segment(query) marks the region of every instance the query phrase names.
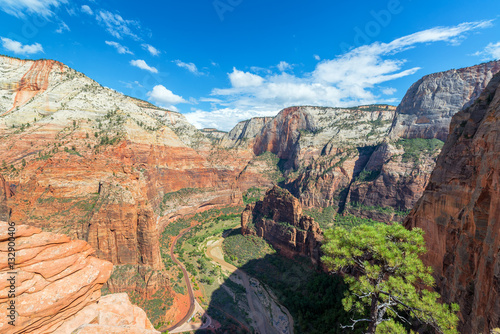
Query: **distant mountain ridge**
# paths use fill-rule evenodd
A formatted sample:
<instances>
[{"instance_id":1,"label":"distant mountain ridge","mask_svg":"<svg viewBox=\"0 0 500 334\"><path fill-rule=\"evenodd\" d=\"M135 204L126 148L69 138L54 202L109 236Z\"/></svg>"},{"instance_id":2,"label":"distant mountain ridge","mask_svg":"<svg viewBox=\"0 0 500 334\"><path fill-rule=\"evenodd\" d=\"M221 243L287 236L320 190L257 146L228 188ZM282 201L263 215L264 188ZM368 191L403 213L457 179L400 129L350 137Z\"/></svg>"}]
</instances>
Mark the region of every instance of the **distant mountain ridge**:
<instances>
[{"instance_id":1,"label":"distant mountain ridge","mask_svg":"<svg viewBox=\"0 0 500 334\"><path fill-rule=\"evenodd\" d=\"M181 114L163 109L104 87L82 74L58 62L49 60L30 61L0 56L0 182L5 185L0 193L0 215L12 210L12 220L87 241L95 250L98 258L112 262L116 268L107 284L111 292L133 292L149 296L161 292L164 301L175 295L164 267L158 236L172 220L209 209L242 204L250 190L270 188L279 183L297 197L303 207L331 207L328 212L350 213L383 221L402 220L421 195L428 181L442 144L439 140L444 124L483 87L498 68L499 62L454 71L462 78L461 92L446 100L436 92L441 81L427 75L437 86L436 91L428 88L419 91L418 87L434 87L424 79L409 92L404 105L414 105L419 98L432 102L432 96L447 101L447 111L429 109L428 123L421 121L419 112L402 113L403 106L374 105L349 108L334 108L306 106L285 108L274 118L256 118L241 122L227 134L212 129L198 130ZM452 78L451 70L436 77Z\"/></svg>"},{"instance_id":2,"label":"distant mountain ridge","mask_svg":"<svg viewBox=\"0 0 500 334\"><path fill-rule=\"evenodd\" d=\"M281 184L289 190L307 207L332 207L358 215L383 221L402 220L421 195L427 183L443 141L447 136L452 115L473 102L496 73L500 71L500 60L474 66L427 75L412 85L398 107L376 105L351 108L292 107L283 110L275 117L263 123L258 118L239 123L221 142L229 148L240 143L243 136L247 146L252 148L255 154L259 155L265 152L272 152L280 158L285 177ZM253 124L252 135L242 134L243 124Z\"/></svg>"}]
</instances>

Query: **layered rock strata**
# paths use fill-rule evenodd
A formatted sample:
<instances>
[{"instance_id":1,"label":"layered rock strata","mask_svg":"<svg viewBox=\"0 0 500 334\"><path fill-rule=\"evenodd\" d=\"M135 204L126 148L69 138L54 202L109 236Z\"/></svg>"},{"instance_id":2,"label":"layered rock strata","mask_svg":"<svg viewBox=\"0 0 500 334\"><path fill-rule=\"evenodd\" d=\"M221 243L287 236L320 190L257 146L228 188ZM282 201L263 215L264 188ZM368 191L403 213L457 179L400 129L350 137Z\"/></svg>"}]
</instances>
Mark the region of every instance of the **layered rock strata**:
<instances>
[{"instance_id":1,"label":"layered rock strata","mask_svg":"<svg viewBox=\"0 0 500 334\"><path fill-rule=\"evenodd\" d=\"M135 99L103 87L84 75L58 62L43 60L38 61L22 60L0 56L0 70L3 74L0 80L0 172L5 178L1 183L0 203L7 201L14 221L22 221L47 231L62 233L88 242L96 251L97 256L116 265L136 268L136 272L125 271L132 276L120 282L130 282L129 278L140 277L145 280L144 273L153 270L158 273L164 269L159 249L159 234L169 222L183 215L228 205L237 205L242 202L241 191L260 182L269 183L254 170L248 170L241 190L237 179L253 157L253 153L236 154L214 146L211 140L186 121L182 114L159 108L147 102ZM147 291L169 290L168 280L159 274L148 280ZM120 286L116 280L112 291L128 291L138 285ZM171 194L187 192L188 196L181 201ZM0 204L0 215L8 209ZM198 188L200 193L188 192Z\"/></svg>"},{"instance_id":2,"label":"layered rock strata","mask_svg":"<svg viewBox=\"0 0 500 334\"><path fill-rule=\"evenodd\" d=\"M109 325L112 330L123 330L123 326L129 324L138 329L153 329L144 312L130 304L127 297L111 295L100 299L100 289L110 276L113 266L110 262L98 259L92 255L94 251L87 242L80 240L72 240L65 235L43 232L38 228L26 225L17 225L11 222L0 221L0 306L2 314L0 321L0 332L5 333L54 333L63 334L72 333L75 329L79 333L85 333L78 327L91 323ZM105 331L95 331L91 333L105 333ZM117 301L121 301L121 306L115 305ZM121 308L120 312L115 311L117 307Z\"/></svg>"},{"instance_id":3,"label":"layered rock strata","mask_svg":"<svg viewBox=\"0 0 500 334\"><path fill-rule=\"evenodd\" d=\"M500 75L496 75L478 99L468 108L458 113L453 117L450 128L450 134L443 148L425 191L405 222L407 228L422 228L425 232L425 238L428 252L424 257L425 264L432 266L437 280L437 288L445 302L455 302L459 304L461 321L460 332L465 333L488 333L492 329L500 326L500 135Z\"/></svg>"},{"instance_id":4,"label":"layered rock strata","mask_svg":"<svg viewBox=\"0 0 500 334\"><path fill-rule=\"evenodd\" d=\"M345 212L382 221L402 221L421 195L426 185L448 131L451 118L455 113L471 104L479 95L495 73L500 72L500 60L469 67L427 75L412 85L397 108L379 105L348 108L293 107L284 109L270 121L252 123L261 126L260 132L256 127L247 138L247 143L257 155L272 151L280 160L280 168L285 175L280 184L288 189L307 207L334 207L341 212ZM237 138L243 135L244 122L232 130L225 140L236 146Z\"/></svg>"},{"instance_id":5,"label":"layered rock strata","mask_svg":"<svg viewBox=\"0 0 500 334\"><path fill-rule=\"evenodd\" d=\"M255 203L247 205L246 209L242 212L241 219L242 234L247 235L256 235L263 238L269 242L274 248L279 249L281 254L291 257L298 255L309 257L315 264L319 264L320 258L320 247L323 236L323 232L313 218L303 215L301 206L298 200L286 190L275 186L267 192L263 200Z\"/></svg>"}]
</instances>

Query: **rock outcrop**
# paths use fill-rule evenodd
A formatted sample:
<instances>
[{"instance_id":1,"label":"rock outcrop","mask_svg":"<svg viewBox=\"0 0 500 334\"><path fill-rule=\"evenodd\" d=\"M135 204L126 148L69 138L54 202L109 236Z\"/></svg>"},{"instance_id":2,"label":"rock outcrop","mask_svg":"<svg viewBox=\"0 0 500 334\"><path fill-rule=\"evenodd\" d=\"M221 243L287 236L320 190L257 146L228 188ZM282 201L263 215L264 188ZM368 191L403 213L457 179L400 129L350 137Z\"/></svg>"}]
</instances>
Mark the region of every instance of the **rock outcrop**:
<instances>
[{"instance_id":1,"label":"rock outcrop","mask_svg":"<svg viewBox=\"0 0 500 334\"><path fill-rule=\"evenodd\" d=\"M155 331L139 331L153 328L143 311L131 305L127 297L111 295L100 299L100 289L110 276L113 266L110 262L99 259L91 255L95 252L86 241L72 240L65 235L43 232L38 228L26 225L17 225L11 222L0 221L0 306L2 314L0 321L0 332L5 333L53 333L64 334L71 333L75 330L79 333L121 333L127 324L137 328L137 333L159 333ZM101 325L110 325L114 331L98 331L88 332L78 327L91 323ZM8 322L13 321L14 326ZM116 305L119 300L121 305Z\"/></svg>"},{"instance_id":2,"label":"rock outcrop","mask_svg":"<svg viewBox=\"0 0 500 334\"><path fill-rule=\"evenodd\" d=\"M255 203L247 205L246 209L242 212L241 219L242 234L247 235L256 235L263 238L276 248L280 250L280 254L291 257L297 255L309 257L315 264L319 264L320 258L320 247L323 236L323 232L313 218L303 215L301 206L298 200L286 190L275 186L267 192L263 200Z\"/></svg>"},{"instance_id":3,"label":"rock outcrop","mask_svg":"<svg viewBox=\"0 0 500 334\"><path fill-rule=\"evenodd\" d=\"M378 105L346 108L293 107L284 109L275 118L258 123L258 119L253 120L254 128L246 138L247 146L252 148L256 156L270 151L280 159L280 168L285 176L280 185L285 187L300 200L301 204L308 207L323 207L332 206L340 211L383 221L401 221L422 194L448 131L451 118L456 112L469 105L476 99L494 74L500 71L500 60L469 67L427 75L412 85L398 107ZM227 146L235 145L246 123L242 122L233 129L222 143Z\"/></svg>"},{"instance_id":4,"label":"rock outcrop","mask_svg":"<svg viewBox=\"0 0 500 334\"><path fill-rule=\"evenodd\" d=\"M445 142L448 134L451 118L455 113L472 104L479 96L494 75L500 71L500 61L493 61L474 66L432 74L425 76L411 86L398 107L391 134L392 139L405 138L422 138L426 139L437 138Z\"/></svg>"},{"instance_id":5,"label":"rock outcrop","mask_svg":"<svg viewBox=\"0 0 500 334\"><path fill-rule=\"evenodd\" d=\"M224 146L234 147L235 146L245 146L249 147L253 144L253 140L262 130L265 125L273 119L273 117L255 117L248 120L242 121L237 124L231 131L227 133L223 139L222 144Z\"/></svg>"},{"instance_id":6,"label":"rock outcrop","mask_svg":"<svg viewBox=\"0 0 500 334\"><path fill-rule=\"evenodd\" d=\"M488 333L492 329L500 326L500 145L500 75L496 75L478 99L468 108L456 114L452 119L448 138L443 148L425 191L405 222L407 228L421 227L425 232L425 238L428 252L424 257L425 264L433 266L437 281L437 288L445 302L455 302L460 305L461 333Z\"/></svg>"},{"instance_id":7,"label":"rock outcrop","mask_svg":"<svg viewBox=\"0 0 500 334\"><path fill-rule=\"evenodd\" d=\"M61 233L86 241L95 249L98 257L119 266L130 266L137 269L134 275L130 270L125 273L145 279L146 267L157 272L164 270L159 248L159 234L170 221L185 214L228 205L236 205L242 202L241 191L262 182L266 183L265 177L257 176L258 170L246 172L242 190L239 186L237 179L253 157L252 153L237 154L214 146L213 141L187 122L182 114L159 108L147 102L135 99L103 87L84 75L58 62L43 60L38 61L22 60L0 56L0 115L0 172L3 176L0 194L0 214L6 210L4 203L12 210L12 221L22 221L46 231ZM201 192L191 194L180 204L170 194L184 193L192 188ZM159 283L169 282L158 274L158 282L148 278L148 284L156 290ZM114 285L112 292L128 291L131 287ZM168 291L170 286L162 286L160 290ZM5 192L15 189L15 196ZM126 277L120 282L131 282Z\"/></svg>"}]
</instances>

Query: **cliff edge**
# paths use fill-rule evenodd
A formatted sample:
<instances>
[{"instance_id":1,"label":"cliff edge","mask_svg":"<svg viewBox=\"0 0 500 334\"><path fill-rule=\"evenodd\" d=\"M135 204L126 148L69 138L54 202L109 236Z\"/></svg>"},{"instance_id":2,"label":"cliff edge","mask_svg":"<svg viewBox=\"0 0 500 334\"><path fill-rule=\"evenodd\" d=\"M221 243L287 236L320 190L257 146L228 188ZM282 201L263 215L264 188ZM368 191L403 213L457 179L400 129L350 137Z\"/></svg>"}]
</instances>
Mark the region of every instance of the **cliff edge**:
<instances>
[{"instance_id":1,"label":"cliff edge","mask_svg":"<svg viewBox=\"0 0 500 334\"><path fill-rule=\"evenodd\" d=\"M459 303L461 320L460 331L464 333L488 333L493 328L500 326L500 152L500 75L496 75L478 99L468 108L456 114L451 121L450 134L443 148L425 191L404 223L407 228L418 227L424 229L428 252L424 258L426 264L432 266L437 280L437 288L445 302L454 302Z\"/></svg>"}]
</instances>

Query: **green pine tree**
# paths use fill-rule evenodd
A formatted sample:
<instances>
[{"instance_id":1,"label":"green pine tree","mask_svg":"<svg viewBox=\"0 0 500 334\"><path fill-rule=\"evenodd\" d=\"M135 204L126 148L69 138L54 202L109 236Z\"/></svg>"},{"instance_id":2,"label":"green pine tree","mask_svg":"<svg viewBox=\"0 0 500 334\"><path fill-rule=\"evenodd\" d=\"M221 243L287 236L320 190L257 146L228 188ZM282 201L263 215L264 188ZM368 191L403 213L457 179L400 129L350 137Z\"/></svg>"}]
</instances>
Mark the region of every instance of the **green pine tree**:
<instances>
[{"instance_id":1,"label":"green pine tree","mask_svg":"<svg viewBox=\"0 0 500 334\"><path fill-rule=\"evenodd\" d=\"M416 320L432 326L438 333L449 334L458 333L457 328L458 318L455 313L459 310L457 304L448 305L439 303L440 294L424 288L434 286L434 280L431 274L431 268L424 265L418 256L426 252L423 231L417 228L410 231L399 225L377 224L373 226L363 225L355 227L350 231L338 227L325 232L326 239L322 248L325 254L321 259L328 269L342 274L349 288L343 301L344 309L358 315L365 315L353 320L352 324L343 327L367 326L366 333L407 333L402 323L410 324L410 320Z\"/></svg>"}]
</instances>

